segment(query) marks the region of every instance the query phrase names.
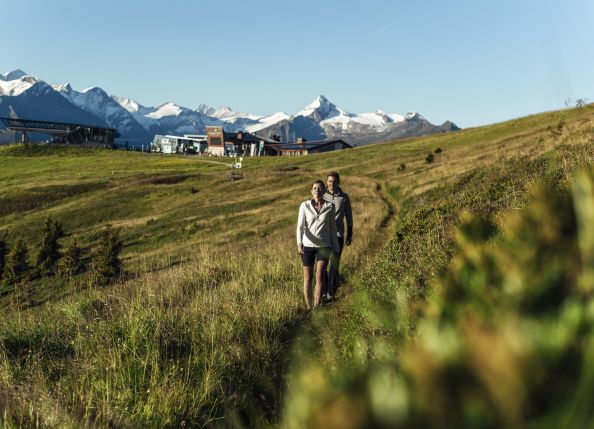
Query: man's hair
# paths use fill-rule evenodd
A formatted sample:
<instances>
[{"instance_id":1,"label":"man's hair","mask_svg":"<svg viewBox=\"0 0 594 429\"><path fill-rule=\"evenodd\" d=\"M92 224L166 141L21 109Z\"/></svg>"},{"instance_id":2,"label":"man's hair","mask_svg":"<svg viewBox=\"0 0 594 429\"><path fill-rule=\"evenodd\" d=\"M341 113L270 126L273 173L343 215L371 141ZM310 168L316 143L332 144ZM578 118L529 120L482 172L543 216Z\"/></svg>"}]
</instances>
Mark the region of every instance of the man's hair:
<instances>
[{"instance_id":1,"label":"man's hair","mask_svg":"<svg viewBox=\"0 0 594 429\"><path fill-rule=\"evenodd\" d=\"M333 171L329 173L328 173L327 177L334 177L336 181L340 183L340 178L339 173Z\"/></svg>"}]
</instances>

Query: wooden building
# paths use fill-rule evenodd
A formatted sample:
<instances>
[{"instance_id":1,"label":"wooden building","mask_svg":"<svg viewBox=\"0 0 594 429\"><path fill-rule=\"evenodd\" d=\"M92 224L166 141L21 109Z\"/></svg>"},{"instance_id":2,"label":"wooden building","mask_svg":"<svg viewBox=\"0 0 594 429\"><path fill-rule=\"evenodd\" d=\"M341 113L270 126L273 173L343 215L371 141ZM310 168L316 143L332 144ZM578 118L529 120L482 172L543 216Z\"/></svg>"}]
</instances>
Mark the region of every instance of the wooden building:
<instances>
[{"instance_id":1,"label":"wooden building","mask_svg":"<svg viewBox=\"0 0 594 429\"><path fill-rule=\"evenodd\" d=\"M338 150L349 149L353 147L342 139L336 139L321 141L303 141L302 139L298 139L296 143L290 144L281 144L275 147L275 149L280 156L300 156L304 155L328 152Z\"/></svg>"},{"instance_id":2,"label":"wooden building","mask_svg":"<svg viewBox=\"0 0 594 429\"><path fill-rule=\"evenodd\" d=\"M269 148L273 146L280 144L277 141L259 136L255 134L247 132L225 132L223 127L217 126L206 126L208 146L208 151L211 155L218 156L253 156L274 155L277 153Z\"/></svg>"}]
</instances>

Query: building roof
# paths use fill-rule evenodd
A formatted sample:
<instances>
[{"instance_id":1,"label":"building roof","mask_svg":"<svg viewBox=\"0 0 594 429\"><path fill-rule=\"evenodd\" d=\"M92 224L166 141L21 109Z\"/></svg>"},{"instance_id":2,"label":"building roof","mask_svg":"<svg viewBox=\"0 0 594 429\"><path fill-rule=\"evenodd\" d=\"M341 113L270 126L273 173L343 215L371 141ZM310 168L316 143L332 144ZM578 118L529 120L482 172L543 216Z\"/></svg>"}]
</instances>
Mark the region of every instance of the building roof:
<instances>
[{"instance_id":1,"label":"building roof","mask_svg":"<svg viewBox=\"0 0 594 429\"><path fill-rule=\"evenodd\" d=\"M346 148L352 148L352 146L341 139L332 139L334 140L318 141L309 141L299 144L295 143L287 144L281 144L274 149L282 151L285 150L308 150L317 149L329 145L333 144L340 143Z\"/></svg>"},{"instance_id":2,"label":"building roof","mask_svg":"<svg viewBox=\"0 0 594 429\"><path fill-rule=\"evenodd\" d=\"M78 129L83 128L89 128L101 132L106 132L111 134L116 137L120 137L116 129L98 126L94 125L80 124L64 123L52 121L48 121L8 118L0 118L7 128L14 131L22 131L37 132L56 135L62 135L69 134Z\"/></svg>"},{"instance_id":3,"label":"building roof","mask_svg":"<svg viewBox=\"0 0 594 429\"><path fill-rule=\"evenodd\" d=\"M187 135L183 136L167 135L155 134L153 140L154 142L156 138L165 138L169 139L182 140L198 142L206 143L206 136L203 137L198 135L190 136Z\"/></svg>"},{"instance_id":4,"label":"building roof","mask_svg":"<svg viewBox=\"0 0 594 429\"><path fill-rule=\"evenodd\" d=\"M266 143L278 143L280 142L254 134L247 132L224 132L225 142L229 142L238 144L247 143L258 143L262 141ZM237 137L241 135L241 138Z\"/></svg>"}]
</instances>

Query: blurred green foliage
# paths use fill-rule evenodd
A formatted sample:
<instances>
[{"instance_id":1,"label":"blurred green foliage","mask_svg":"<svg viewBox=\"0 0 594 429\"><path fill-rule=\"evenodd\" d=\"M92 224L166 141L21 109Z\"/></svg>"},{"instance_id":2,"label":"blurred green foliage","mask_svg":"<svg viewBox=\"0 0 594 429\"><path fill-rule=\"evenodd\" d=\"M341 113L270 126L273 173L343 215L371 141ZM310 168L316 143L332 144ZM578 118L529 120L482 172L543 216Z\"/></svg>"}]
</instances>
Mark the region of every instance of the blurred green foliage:
<instances>
[{"instance_id":1,"label":"blurred green foliage","mask_svg":"<svg viewBox=\"0 0 594 429\"><path fill-rule=\"evenodd\" d=\"M403 205L394 238L361 279L361 287L344 322L348 340L335 340L332 350L319 350L314 343L298 360L304 363L292 378L293 389L285 407L285 424L289 427L394 428L427 428L464 427L475 428L528 427L533 428L590 427L594 418L594 241L594 181L591 171L574 175L574 167L586 165L593 149L575 148L562 151L554 158L543 157L530 162L510 161L504 168L477 169L454 184L415 197ZM318 359L335 353L334 367L325 371L318 360L305 357L309 353ZM571 165L562 161L583 149L589 154Z\"/></svg>"},{"instance_id":2,"label":"blurred green foliage","mask_svg":"<svg viewBox=\"0 0 594 429\"><path fill-rule=\"evenodd\" d=\"M575 184L591 191L579 193L560 192L550 183L536 187L533 192L533 202L525 210L508 213L501 221L502 235L491 241L492 224L478 216L465 213L461 227L456 232L454 257L436 285L436 293L431 300L420 323L418 339L401 354L399 378L404 382L408 407L393 411L390 420L402 427L586 427L591 417L594 368L594 302L592 298L592 283L583 281L593 267L580 252L580 237L593 236L594 223L580 223L581 212L574 209L581 205L591 208L594 204L591 177L581 176Z\"/></svg>"}]
</instances>

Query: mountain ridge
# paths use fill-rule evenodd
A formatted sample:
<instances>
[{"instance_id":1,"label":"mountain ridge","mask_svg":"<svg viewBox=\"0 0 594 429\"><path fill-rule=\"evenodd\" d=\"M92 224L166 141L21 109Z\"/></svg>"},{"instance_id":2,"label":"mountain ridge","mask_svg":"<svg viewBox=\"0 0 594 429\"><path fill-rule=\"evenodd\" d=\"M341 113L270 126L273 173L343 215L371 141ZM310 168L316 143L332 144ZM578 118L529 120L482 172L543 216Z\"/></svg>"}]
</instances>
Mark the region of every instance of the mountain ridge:
<instances>
[{"instance_id":1,"label":"mountain ridge","mask_svg":"<svg viewBox=\"0 0 594 429\"><path fill-rule=\"evenodd\" d=\"M417 112L408 112L404 115L393 113L386 113L379 109L374 112L355 114L338 107L322 94L318 96L301 110L292 115L279 111L266 116L234 111L227 105L216 108L200 103L195 110L167 101L157 107L145 106L130 98L110 94L96 85L81 91L74 90L69 83L51 85L18 69L0 75L0 115L43 120L58 120L63 118L62 122L79 122L116 128L121 135L119 142L125 141L133 146L147 145L155 134L205 134L207 126L221 126L228 132L248 131L265 137L280 136L282 143L292 142L300 137L310 140L322 140L330 138L342 138L352 144L359 145L383 141L390 139L453 131L460 129L452 122L448 120L441 125L433 125ZM56 95L62 97L70 106L57 99Z\"/></svg>"}]
</instances>

